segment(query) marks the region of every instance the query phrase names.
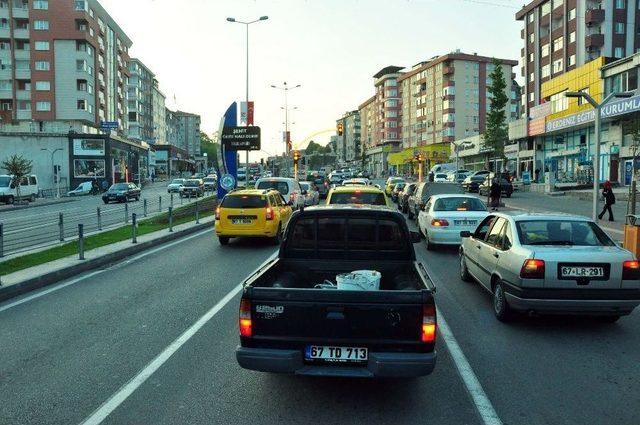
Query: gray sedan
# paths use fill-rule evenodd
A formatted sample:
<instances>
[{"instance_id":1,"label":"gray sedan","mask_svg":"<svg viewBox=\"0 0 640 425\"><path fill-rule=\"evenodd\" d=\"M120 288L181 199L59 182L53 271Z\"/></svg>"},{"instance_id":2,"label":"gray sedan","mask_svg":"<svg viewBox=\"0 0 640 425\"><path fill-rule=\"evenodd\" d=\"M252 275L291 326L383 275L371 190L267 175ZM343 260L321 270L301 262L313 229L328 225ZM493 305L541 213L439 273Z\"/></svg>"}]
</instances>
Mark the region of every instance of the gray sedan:
<instances>
[{"instance_id":1,"label":"gray sedan","mask_svg":"<svg viewBox=\"0 0 640 425\"><path fill-rule=\"evenodd\" d=\"M545 313L580 314L593 314L608 322L616 321L620 316L627 315L640 303L640 264L630 252L617 246L596 223L586 217L567 215L511 214L493 213L481 222L475 232L461 232L463 241L459 251L460 259L460 276L464 281L476 280L493 295L494 313L499 320L507 321L514 310Z\"/></svg>"}]
</instances>

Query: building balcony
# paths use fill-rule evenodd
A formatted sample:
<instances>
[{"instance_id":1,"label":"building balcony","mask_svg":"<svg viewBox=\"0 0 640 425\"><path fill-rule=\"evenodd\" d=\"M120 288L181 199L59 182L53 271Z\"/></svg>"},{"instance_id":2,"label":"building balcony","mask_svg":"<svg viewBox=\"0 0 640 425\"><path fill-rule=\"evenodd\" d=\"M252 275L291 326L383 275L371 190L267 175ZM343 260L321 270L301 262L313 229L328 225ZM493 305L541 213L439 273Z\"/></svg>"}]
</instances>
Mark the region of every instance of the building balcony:
<instances>
[{"instance_id":1,"label":"building balcony","mask_svg":"<svg viewBox=\"0 0 640 425\"><path fill-rule=\"evenodd\" d=\"M0 38L5 39L11 38L10 37L10 30L7 26L6 28L0 28Z\"/></svg>"},{"instance_id":2,"label":"building balcony","mask_svg":"<svg viewBox=\"0 0 640 425\"><path fill-rule=\"evenodd\" d=\"M587 26L596 25L602 23L605 19L605 9L588 9L585 14L585 22Z\"/></svg>"},{"instance_id":3,"label":"building balcony","mask_svg":"<svg viewBox=\"0 0 640 425\"><path fill-rule=\"evenodd\" d=\"M15 78L18 79L31 79L31 71L28 69L21 69L19 70L15 70Z\"/></svg>"},{"instance_id":4,"label":"building balcony","mask_svg":"<svg viewBox=\"0 0 640 425\"><path fill-rule=\"evenodd\" d=\"M587 35L585 38L585 47L588 48L599 48L603 46L604 44L604 34L590 34L592 35Z\"/></svg>"},{"instance_id":5,"label":"building balcony","mask_svg":"<svg viewBox=\"0 0 640 425\"><path fill-rule=\"evenodd\" d=\"M14 7L12 13L13 11L13 18L21 18L28 19L29 17L29 9L27 8L22 8Z\"/></svg>"},{"instance_id":6,"label":"building balcony","mask_svg":"<svg viewBox=\"0 0 640 425\"><path fill-rule=\"evenodd\" d=\"M19 28L15 28L13 34L15 39L29 39L30 37L30 33L29 29Z\"/></svg>"},{"instance_id":7,"label":"building balcony","mask_svg":"<svg viewBox=\"0 0 640 425\"><path fill-rule=\"evenodd\" d=\"M27 90L17 90L16 93L16 99L19 100L30 100L31 98L31 91Z\"/></svg>"},{"instance_id":8,"label":"building balcony","mask_svg":"<svg viewBox=\"0 0 640 425\"><path fill-rule=\"evenodd\" d=\"M30 50L15 50L15 59L18 60L30 60L31 55L30 54Z\"/></svg>"},{"instance_id":9,"label":"building balcony","mask_svg":"<svg viewBox=\"0 0 640 425\"><path fill-rule=\"evenodd\" d=\"M13 93L11 89L7 89L9 90L0 90L0 99L13 99Z\"/></svg>"},{"instance_id":10,"label":"building balcony","mask_svg":"<svg viewBox=\"0 0 640 425\"><path fill-rule=\"evenodd\" d=\"M17 112L16 119L19 120L30 120L32 119L32 115L31 110L18 110Z\"/></svg>"},{"instance_id":11,"label":"building balcony","mask_svg":"<svg viewBox=\"0 0 640 425\"><path fill-rule=\"evenodd\" d=\"M446 75L450 75L454 73L454 67L452 66L447 66L443 68L443 74Z\"/></svg>"}]
</instances>

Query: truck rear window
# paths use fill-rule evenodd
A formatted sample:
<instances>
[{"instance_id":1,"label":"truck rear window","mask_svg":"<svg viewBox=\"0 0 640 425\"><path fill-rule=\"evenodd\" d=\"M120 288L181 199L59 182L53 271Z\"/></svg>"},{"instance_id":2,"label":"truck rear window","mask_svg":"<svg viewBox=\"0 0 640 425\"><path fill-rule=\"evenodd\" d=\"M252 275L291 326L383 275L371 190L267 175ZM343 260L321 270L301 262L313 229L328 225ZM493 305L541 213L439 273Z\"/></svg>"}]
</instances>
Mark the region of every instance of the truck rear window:
<instances>
[{"instance_id":1,"label":"truck rear window","mask_svg":"<svg viewBox=\"0 0 640 425\"><path fill-rule=\"evenodd\" d=\"M267 206L267 201L266 196L260 195L234 195L230 196L226 196L223 200L221 206L223 208L249 209L250 208L263 208Z\"/></svg>"},{"instance_id":2,"label":"truck rear window","mask_svg":"<svg viewBox=\"0 0 640 425\"><path fill-rule=\"evenodd\" d=\"M330 204L355 204L378 205L386 205L386 200L384 194L380 193L356 192L358 191L350 193L332 193L330 200Z\"/></svg>"}]
</instances>

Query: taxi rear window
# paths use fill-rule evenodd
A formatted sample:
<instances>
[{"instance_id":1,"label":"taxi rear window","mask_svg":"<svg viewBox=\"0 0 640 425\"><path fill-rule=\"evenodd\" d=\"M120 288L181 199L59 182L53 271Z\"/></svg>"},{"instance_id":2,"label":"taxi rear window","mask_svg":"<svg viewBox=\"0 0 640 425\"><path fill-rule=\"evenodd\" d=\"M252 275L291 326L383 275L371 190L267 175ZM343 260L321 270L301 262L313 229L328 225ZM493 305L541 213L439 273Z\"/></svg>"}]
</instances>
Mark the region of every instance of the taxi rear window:
<instances>
[{"instance_id":1,"label":"taxi rear window","mask_svg":"<svg viewBox=\"0 0 640 425\"><path fill-rule=\"evenodd\" d=\"M238 208L242 209L257 208L263 208L267 206L267 200L266 196L262 195L233 195L231 196L226 196L222 202L221 207L226 208Z\"/></svg>"}]
</instances>

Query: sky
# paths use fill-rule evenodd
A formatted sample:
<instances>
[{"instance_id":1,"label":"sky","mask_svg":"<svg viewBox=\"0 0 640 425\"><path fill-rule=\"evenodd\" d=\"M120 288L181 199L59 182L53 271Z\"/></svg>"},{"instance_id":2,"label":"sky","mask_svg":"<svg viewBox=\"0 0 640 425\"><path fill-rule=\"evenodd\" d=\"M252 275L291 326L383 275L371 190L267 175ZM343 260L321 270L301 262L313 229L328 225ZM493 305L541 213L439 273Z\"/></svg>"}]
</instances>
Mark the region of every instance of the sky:
<instances>
[{"instance_id":1,"label":"sky","mask_svg":"<svg viewBox=\"0 0 640 425\"><path fill-rule=\"evenodd\" d=\"M326 145L338 118L346 111L354 110L374 93L373 75L388 64L409 67L428 58L460 49L464 52L519 61L522 44L520 37L521 22L515 20L515 14L525 1L513 0L98 0L134 42L129 55L141 60L154 72L167 99L167 106L202 115L201 129L209 134L217 130L222 115L231 103L245 99L246 53L245 26L225 21L228 16L248 22L266 14L270 19L249 25L249 99L255 102L255 125L261 126L262 152L251 153L252 160L283 152L282 133L284 126L284 94L270 87L286 81L290 87L300 84L300 88L289 91L289 108L298 107L290 113L290 127L294 147L304 148L304 141L314 134L313 140Z\"/></svg>"}]
</instances>

